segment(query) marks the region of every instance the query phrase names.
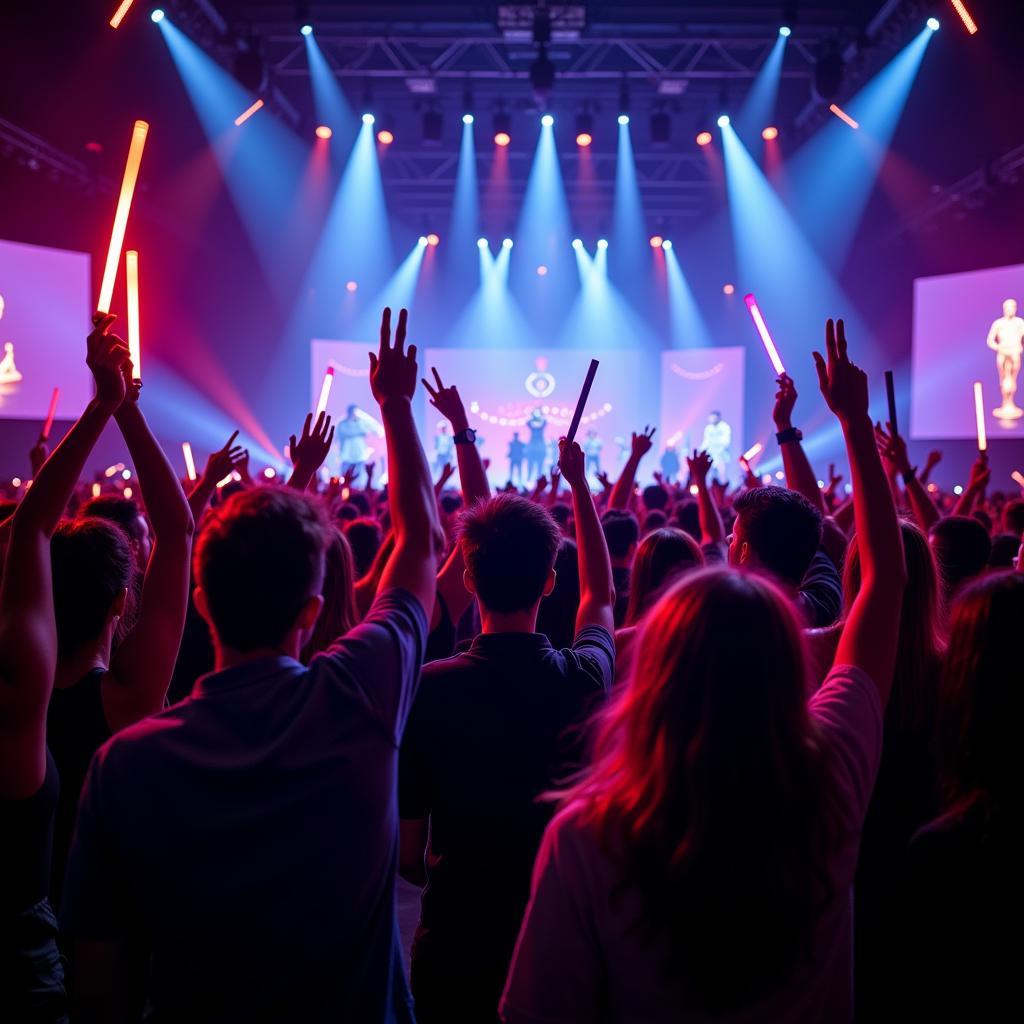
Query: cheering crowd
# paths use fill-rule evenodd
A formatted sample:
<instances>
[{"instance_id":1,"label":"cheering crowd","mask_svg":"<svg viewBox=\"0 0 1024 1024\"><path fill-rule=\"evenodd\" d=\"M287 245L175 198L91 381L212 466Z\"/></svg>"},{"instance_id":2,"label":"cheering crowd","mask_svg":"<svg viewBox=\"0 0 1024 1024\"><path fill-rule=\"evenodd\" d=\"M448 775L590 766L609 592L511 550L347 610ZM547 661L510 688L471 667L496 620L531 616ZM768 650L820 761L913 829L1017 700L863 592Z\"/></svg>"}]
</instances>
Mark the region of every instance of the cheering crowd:
<instances>
[{"instance_id":1,"label":"cheering crowd","mask_svg":"<svg viewBox=\"0 0 1024 1024\"><path fill-rule=\"evenodd\" d=\"M821 489L794 421L798 393L781 376L773 415L787 486L765 486L751 473L736 492L715 481L707 452L691 453L688 480L635 486L655 431L637 432L621 475L593 495L579 444L563 441L554 479L493 494L457 388L434 375L421 383L452 430L461 491L433 481L411 411L420 373L403 310L394 329L386 309L369 377L387 442L387 488L317 479L334 437L329 417L308 418L292 444L289 480L250 478L247 453L230 439L186 492L149 428L126 347L103 316L86 342L96 395L54 451L35 449L32 485L2 509L0 601L0 1019L14 1021L670 1022L1000 1019L1015 1002L1012 930L1019 908L1017 741L1022 676L1015 630L1024 622L1024 500L989 493L984 456L960 497L943 495L910 463L903 438L869 418L867 376L849 359L843 321L828 322L816 366L820 392L845 437L852 494L833 471ZM136 495L82 481L93 448L110 418L122 432L138 482ZM408 973L395 922L396 875L423 889Z\"/></svg>"}]
</instances>

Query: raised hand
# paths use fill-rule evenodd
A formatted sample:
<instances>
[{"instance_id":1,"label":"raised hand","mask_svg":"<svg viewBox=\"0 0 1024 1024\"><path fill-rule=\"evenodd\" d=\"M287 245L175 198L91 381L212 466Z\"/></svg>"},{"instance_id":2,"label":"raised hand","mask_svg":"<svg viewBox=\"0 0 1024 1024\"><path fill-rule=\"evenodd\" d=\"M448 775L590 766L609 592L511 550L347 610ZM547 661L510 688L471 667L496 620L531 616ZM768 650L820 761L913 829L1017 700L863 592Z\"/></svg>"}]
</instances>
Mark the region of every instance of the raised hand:
<instances>
[{"instance_id":1,"label":"raised hand","mask_svg":"<svg viewBox=\"0 0 1024 1024\"><path fill-rule=\"evenodd\" d=\"M235 446L234 442L240 432L236 429L221 449L210 454L207 460L203 475L205 480L215 484L227 477L237 468L243 457L248 460L248 452L241 446Z\"/></svg>"},{"instance_id":2,"label":"raised hand","mask_svg":"<svg viewBox=\"0 0 1024 1024\"><path fill-rule=\"evenodd\" d=\"M400 310L393 346L391 342L391 308L385 308L382 315L379 352L375 355L370 352L370 386L375 399L380 406L391 399L411 400L415 390L417 377L416 346L411 344L406 350L407 309Z\"/></svg>"},{"instance_id":3,"label":"raised hand","mask_svg":"<svg viewBox=\"0 0 1024 1024\"><path fill-rule=\"evenodd\" d=\"M844 322L841 318L834 324L830 318L826 324L826 342L827 362L817 350L813 354L821 391L828 406L844 425L868 418L868 383L866 373L849 360Z\"/></svg>"},{"instance_id":4,"label":"raised hand","mask_svg":"<svg viewBox=\"0 0 1024 1024\"><path fill-rule=\"evenodd\" d=\"M925 472L929 472L942 461L943 456L941 451L937 450L931 450L927 455L925 463Z\"/></svg>"},{"instance_id":5,"label":"raised hand","mask_svg":"<svg viewBox=\"0 0 1024 1024\"><path fill-rule=\"evenodd\" d=\"M128 346L122 339L108 332L116 319L113 314L107 314L96 318L94 329L87 337L87 364L96 382L96 399L103 405L115 410L124 400L126 395L125 370L130 378L131 364Z\"/></svg>"},{"instance_id":6,"label":"raised hand","mask_svg":"<svg viewBox=\"0 0 1024 1024\"><path fill-rule=\"evenodd\" d=\"M887 423L884 430L879 423L875 425L875 436L879 451L884 461L893 467L894 471L902 474L910 473L911 469L905 441L901 436L892 431L891 424Z\"/></svg>"},{"instance_id":7,"label":"raised hand","mask_svg":"<svg viewBox=\"0 0 1024 1024\"><path fill-rule=\"evenodd\" d=\"M29 459L33 478L38 474L39 470L46 461L49 454L49 448L47 443L41 436L29 451Z\"/></svg>"},{"instance_id":8,"label":"raised hand","mask_svg":"<svg viewBox=\"0 0 1024 1024\"><path fill-rule=\"evenodd\" d=\"M777 431L789 429L792 425L792 412L798 395L793 380L784 372L777 380L779 388L775 396L775 404L773 410L773 418Z\"/></svg>"},{"instance_id":9,"label":"raised hand","mask_svg":"<svg viewBox=\"0 0 1024 1024\"><path fill-rule=\"evenodd\" d=\"M468 426L468 421L462 400L456 386L445 387L436 368L431 368L437 387L432 386L425 378L421 380L430 397L431 404L450 422L455 433L459 433Z\"/></svg>"},{"instance_id":10,"label":"raised hand","mask_svg":"<svg viewBox=\"0 0 1024 1024\"><path fill-rule=\"evenodd\" d=\"M599 482L604 490L609 491L612 489L612 483L606 471L602 470L596 474Z\"/></svg>"},{"instance_id":11,"label":"raised hand","mask_svg":"<svg viewBox=\"0 0 1024 1024\"><path fill-rule=\"evenodd\" d=\"M444 485L455 475L455 467L449 462L445 462L441 469L439 478L436 485L438 489L443 489Z\"/></svg>"},{"instance_id":12,"label":"raised hand","mask_svg":"<svg viewBox=\"0 0 1024 1024\"><path fill-rule=\"evenodd\" d=\"M656 427L645 426L643 431L639 434L633 431L631 441L631 454L638 459L651 450L653 443L652 439L656 431Z\"/></svg>"},{"instance_id":13,"label":"raised hand","mask_svg":"<svg viewBox=\"0 0 1024 1024\"><path fill-rule=\"evenodd\" d=\"M689 469L691 481L699 486L706 483L707 476L712 467L713 461L710 455L705 451L699 451L695 449L691 456L687 456L686 461Z\"/></svg>"},{"instance_id":14,"label":"raised hand","mask_svg":"<svg viewBox=\"0 0 1024 1024\"><path fill-rule=\"evenodd\" d=\"M587 487L585 471L585 459L580 445L574 441L570 443L562 437L559 441L559 470L561 475L572 489L579 487ZM555 477L556 469L552 468L552 477Z\"/></svg>"},{"instance_id":15,"label":"raised hand","mask_svg":"<svg viewBox=\"0 0 1024 1024\"><path fill-rule=\"evenodd\" d=\"M331 417L322 411L313 425L311 412L306 415L300 438L296 440L295 434L290 437L290 453L296 472L303 471L310 479L323 463L330 449L334 436L334 429L331 425Z\"/></svg>"},{"instance_id":16,"label":"raised hand","mask_svg":"<svg viewBox=\"0 0 1024 1024\"><path fill-rule=\"evenodd\" d=\"M978 489L982 488L987 485L991 475L991 471L988 464L988 457L987 452L980 452L971 467L968 487Z\"/></svg>"}]
</instances>

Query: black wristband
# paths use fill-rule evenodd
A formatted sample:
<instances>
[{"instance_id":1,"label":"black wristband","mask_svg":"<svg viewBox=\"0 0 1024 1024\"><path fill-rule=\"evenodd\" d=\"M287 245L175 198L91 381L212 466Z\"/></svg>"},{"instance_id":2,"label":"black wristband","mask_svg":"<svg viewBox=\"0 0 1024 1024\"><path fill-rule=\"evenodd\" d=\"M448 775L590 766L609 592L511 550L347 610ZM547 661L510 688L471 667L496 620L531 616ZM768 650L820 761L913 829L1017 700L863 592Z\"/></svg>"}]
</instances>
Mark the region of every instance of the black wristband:
<instances>
[{"instance_id":1,"label":"black wristband","mask_svg":"<svg viewBox=\"0 0 1024 1024\"><path fill-rule=\"evenodd\" d=\"M802 433L798 428L790 427L777 433L776 436L777 443L780 445L793 441L801 441L803 437Z\"/></svg>"},{"instance_id":2,"label":"black wristband","mask_svg":"<svg viewBox=\"0 0 1024 1024\"><path fill-rule=\"evenodd\" d=\"M904 484L909 485L917 476L917 467L913 467L902 474L902 477Z\"/></svg>"},{"instance_id":3,"label":"black wristband","mask_svg":"<svg viewBox=\"0 0 1024 1024\"><path fill-rule=\"evenodd\" d=\"M471 428L467 427L455 434L453 440L456 445L468 444L470 445L475 444L476 438L476 432Z\"/></svg>"}]
</instances>

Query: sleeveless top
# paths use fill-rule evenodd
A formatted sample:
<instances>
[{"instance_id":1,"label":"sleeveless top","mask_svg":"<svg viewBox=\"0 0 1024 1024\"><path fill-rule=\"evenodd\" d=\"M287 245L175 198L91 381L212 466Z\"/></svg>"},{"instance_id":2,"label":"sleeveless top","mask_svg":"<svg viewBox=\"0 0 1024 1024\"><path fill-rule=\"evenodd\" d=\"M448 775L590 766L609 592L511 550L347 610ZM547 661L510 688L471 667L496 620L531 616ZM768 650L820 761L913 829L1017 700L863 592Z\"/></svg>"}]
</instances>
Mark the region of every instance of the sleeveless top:
<instances>
[{"instance_id":1,"label":"sleeveless top","mask_svg":"<svg viewBox=\"0 0 1024 1024\"><path fill-rule=\"evenodd\" d=\"M56 764L60 779L60 793L57 808L53 849L52 883L50 889L51 903L59 908L65 866L72 839L78 802L92 756L112 735L103 710L101 682L106 670L99 667L90 671L78 682L66 688L54 688L49 706L47 722L47 742Z\"/></svg>"}]
</instances>

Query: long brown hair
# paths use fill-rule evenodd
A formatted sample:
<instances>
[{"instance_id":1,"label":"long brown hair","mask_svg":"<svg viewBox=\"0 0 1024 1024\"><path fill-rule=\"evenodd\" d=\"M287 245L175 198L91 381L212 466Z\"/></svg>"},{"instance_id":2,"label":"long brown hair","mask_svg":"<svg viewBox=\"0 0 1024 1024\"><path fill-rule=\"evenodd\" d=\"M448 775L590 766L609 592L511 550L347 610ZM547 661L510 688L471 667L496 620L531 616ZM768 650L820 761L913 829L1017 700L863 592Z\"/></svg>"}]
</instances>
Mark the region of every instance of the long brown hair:
<instances>
[{"instance_id":1,"label":"long brown hair","mask_svg":"<svg viewBox=\"0 0 1024 1024\"><path fill-rule=\"evenodd\" d=\"M317 653L324 650L358 623L359 617L356 607L354 589L354 560L350 545L340 529L332 526L324 557L324 579L321 592L325 602L312 633L302 649L301 660L306 664Z\"/></svg>"},{"instance_id":2,"label":"long brown hair","mask_svg":"<svg viewBox=\"0 0 1024 1024\"><path fill-rule=\"evenodd\" d=\"M678 528L666 527L654 530L645 536L638 546L632 568L629 599L624 619L624 626L635 626L664 590L684 572L704 566L704 557L700 547L692 536Z\"/></svg>"},{"instance_id":3,"label":"long brown hair","mask_svg":"<svg viewBox=\"0 0 1024 1024\"><path fill-rule=\"evenodd\" d=\"M599 720L593 762L565 795L611 856L621 859L629 879L641 890L645 911L637 926L670 935L675 955L673 971L683 982L688 1003L720 1012L750 1004L786 982L810 950L815 922L829 891L825 868L836 813L824 750L806 707L806 670L801 629L797 614L781 590L763 577L721 569L707 569L685 576L660 599L641 626L633 675Z\"/></svg>"}]
</instances>

